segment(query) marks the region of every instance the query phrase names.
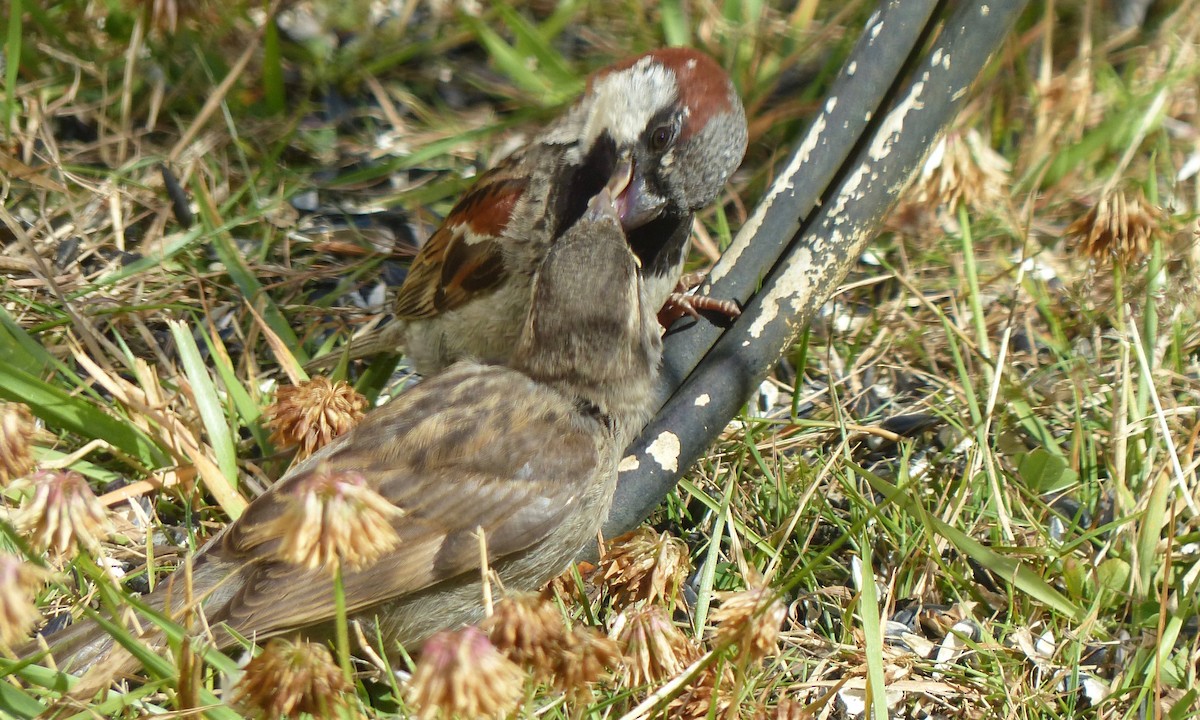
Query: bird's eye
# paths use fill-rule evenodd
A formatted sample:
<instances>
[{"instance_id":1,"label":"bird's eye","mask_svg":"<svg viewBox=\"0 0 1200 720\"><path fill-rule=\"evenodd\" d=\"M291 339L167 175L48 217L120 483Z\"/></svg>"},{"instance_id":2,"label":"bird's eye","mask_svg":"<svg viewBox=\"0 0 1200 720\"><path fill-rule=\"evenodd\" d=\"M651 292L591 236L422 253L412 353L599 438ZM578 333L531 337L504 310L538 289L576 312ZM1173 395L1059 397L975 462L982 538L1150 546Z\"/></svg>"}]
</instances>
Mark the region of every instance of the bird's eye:
<instances>
[{"instance_id":1,"label":"bird's eye","mask_svg":"<svg viewBox=\"0 0 1200 720\"><path fill-rule=\"evenodd\" d=\"M651 149L656 152L660 152L666 149L672 142L675 138L675 129L672 125L666 124L658 127L654 129L651 135Z\"/></svg>"}]
</instances>

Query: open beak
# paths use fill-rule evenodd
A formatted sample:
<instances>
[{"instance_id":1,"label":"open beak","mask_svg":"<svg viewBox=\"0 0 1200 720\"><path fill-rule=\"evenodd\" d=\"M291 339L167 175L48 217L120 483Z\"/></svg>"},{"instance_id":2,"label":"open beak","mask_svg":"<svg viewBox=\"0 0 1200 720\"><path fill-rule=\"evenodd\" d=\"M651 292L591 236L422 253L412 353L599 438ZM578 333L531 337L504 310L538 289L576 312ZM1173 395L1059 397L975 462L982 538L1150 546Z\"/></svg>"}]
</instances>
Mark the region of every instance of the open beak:
<instances>
[{"instance_id":1,"label":"open beak","mask_svg":"<svg viewBox=\"0 0 1200 720\"><path fill-rule=\"evenodd\" d=\"M633 159L628 158L620 161L606 187L614 200L623 229L628 232L644 225L658 216L665 205L665 199L658 197L647 190L644 177L635 172L635 164Z\"/></svg>"},{"instance_id":2,"label":"open beak","mask_svg":"<svg viewBox=\"0 0 1200 720\"><path fill-rule=\"evenodd\" d=\"M623 220L620 208L620 199L627 190L632 177L632 163L625 162L620 164L607 184L590 201L584 214L584 218L596 221L607 219L617 222L624 226ZM636 254L631 253L636 267L640 270L642 266L641 260Z\"/></svg>"}]
</instances>

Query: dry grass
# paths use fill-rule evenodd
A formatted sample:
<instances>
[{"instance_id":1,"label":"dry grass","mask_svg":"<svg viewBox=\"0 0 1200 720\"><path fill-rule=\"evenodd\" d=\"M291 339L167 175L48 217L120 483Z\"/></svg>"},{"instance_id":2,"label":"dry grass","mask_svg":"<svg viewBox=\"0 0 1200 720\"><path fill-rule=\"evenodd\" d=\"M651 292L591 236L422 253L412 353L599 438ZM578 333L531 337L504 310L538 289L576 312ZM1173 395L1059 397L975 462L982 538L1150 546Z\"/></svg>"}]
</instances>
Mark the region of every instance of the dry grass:
<instances>
[{"instance_id":1,"label":"dry grass","mask_svg":"<svg viewBox=\"0 0 1200 720\"><path fill-rule=\"evenodd\" d=\"M869 674L882 671L891 715L910 717L1187 717L1197 705L1197 410L1200 406L1197 222L1200 206L1200 11L1187 0L1157 9L1139 33L1115 38L1110 18L1090 4L1032 8L963 115L872 248L756 401L650 522L669 537L649 558L577 573L556 583L561 615L624 639L637 616L644 644L588 696L527 682L518 717L856 717L864 712ZM574 95L585 72L615 56L678 39L708 50L734 71L751 117L751 151L719 207L704 215L697 265L740 225L823 93L869 8L810 3L770 7L678 1L652 8L535 2L474 16L434 2L287 5L277 34L256 4L69 1L50 8L15 2L20 32L9 36L0 212L0 398L27 404L40 421L10 446L31 445L39 469L81 473L109 512L115 530L97 553L43 557L5 520L3 545L54 574L0 594L0 615L27 625L30 597L47 618L123 590L146 591L286 469L292 456L273 447L264 414L277 386L305 381L302 364L346 334L380 320L412 249L474 175ZM209 716L237 717L217 704L233 664L211 652L191 665L152 666L153 683L126 684L74 711L121 717L214 704ZM755 638L721 628L720 597L766 583L786 605L778 638L760 627L773 606L747 617ZM7 679L0 712L28 718L64 699L54 671L30 665ZM362 665L354 708L372 718L402 713L407 692L378 658ZM1087 219L1119 195L1126 221ZM370 372L354 378L372 395L388 383ZM18 508L28 491L6 485L6 508Z\"/></svg>"}]
</instances>

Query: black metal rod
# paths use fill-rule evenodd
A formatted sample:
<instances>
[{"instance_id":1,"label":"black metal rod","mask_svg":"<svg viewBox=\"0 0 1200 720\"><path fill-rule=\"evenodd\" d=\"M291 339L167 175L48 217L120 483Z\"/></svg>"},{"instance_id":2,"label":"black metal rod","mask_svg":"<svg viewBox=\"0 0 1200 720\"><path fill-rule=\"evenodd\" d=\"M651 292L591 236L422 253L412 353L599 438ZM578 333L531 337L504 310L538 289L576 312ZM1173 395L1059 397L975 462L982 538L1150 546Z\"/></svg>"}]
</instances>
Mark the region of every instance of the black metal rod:
<instances>
[{"instance_id":1,"label":"black metal rod","mask_svg":"<svg viewBox=\"0 0 1200 720\"><path fill-rule=\"evenodd\" d=\"M730 261L741 283L764 276L761 290L753 295L740 318L724 331L687 375L665 375L664 382L677 389L630 448L604 532L609 538L636 527L662 500L692 463L706 450L745 403L849 269L923 161L938 134L949 124L967 97L970 86L1011 29L1027 0L987 0L956 3L924 59L916 63L903 91L887 94L892 100L864 143L853 137L848 144L857 150L831 174L824 167L825 183L837 179L837 192L824 199L809 223L812 198L823 196L820 187L808 187L805 162L793 162L753 218L763 219L738 237L746 237L742 254ZM866 62L858 53L884 45L893 32L881 11L864 32L882 38L880 45L859 44L842 74L850 84ZM801 158L806 145L843 142L824 114L813 124L826 123L815 137L811 129L796 154ZM774 264L746 252L750 248L786 245L786 254ZM928 15L920 33L906 35L909 53L936 19ZM908 2L890 2L886 9L898 26ZM835 111L843 99L832 94L825 111ZM715 278L714 294L725 277L734 277L732 268ZM785 194L778 190L791 184L798 189ZM849 88L841 96L855 96Z\"/></svg>"},{"instance_id":2,"label":"black metal rod","mask_svg":"<svg viewBox=\"0 0 1200 720\"><path fill-rule=\"evenodd\" d=\"M819 114L812 120L805 135L798 142L787 165L706 279L702 292L716 298L736 300L744 307L768 272L788 250L790 244L837 185L837 176L846 168L848 160L880 120L880 109L886 107L888 97L900 90L908 62L922 48L938 23L932 17L939 0L887 0L873 13L830 90ZM697 365L723 332L720 326L687 318L678 321L664 339L664 357L655 409L661 407Z\"/></svg>"}]
</instances>

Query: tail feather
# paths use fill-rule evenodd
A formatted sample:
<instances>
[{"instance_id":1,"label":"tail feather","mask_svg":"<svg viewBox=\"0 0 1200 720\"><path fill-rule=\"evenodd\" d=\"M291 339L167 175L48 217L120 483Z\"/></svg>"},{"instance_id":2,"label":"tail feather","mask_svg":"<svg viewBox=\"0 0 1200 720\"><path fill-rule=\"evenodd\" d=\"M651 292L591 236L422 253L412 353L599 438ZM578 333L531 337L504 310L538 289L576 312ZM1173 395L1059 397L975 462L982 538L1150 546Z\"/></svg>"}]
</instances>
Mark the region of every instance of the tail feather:
<instances>
[{"instance_id":1,"label":"tail feather","mask_svg":"<svg viewBox=\"0 0 1200 720\"><path fill-rule=\"evenodd\" d=\"M21 650L20 655L23 659L44 653L48 649L50 658L59 670L72 673L76 673L101 665L112 671L113 675L133 673L140 666L135 658L119 645L104 625L92 618L82 617L67 627L32 642ZM163 644L162 632L151 622L141 618L138 626L131 622L121 624L140 642L153 648Z\"/></svg>"}]
</instances>

